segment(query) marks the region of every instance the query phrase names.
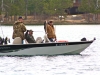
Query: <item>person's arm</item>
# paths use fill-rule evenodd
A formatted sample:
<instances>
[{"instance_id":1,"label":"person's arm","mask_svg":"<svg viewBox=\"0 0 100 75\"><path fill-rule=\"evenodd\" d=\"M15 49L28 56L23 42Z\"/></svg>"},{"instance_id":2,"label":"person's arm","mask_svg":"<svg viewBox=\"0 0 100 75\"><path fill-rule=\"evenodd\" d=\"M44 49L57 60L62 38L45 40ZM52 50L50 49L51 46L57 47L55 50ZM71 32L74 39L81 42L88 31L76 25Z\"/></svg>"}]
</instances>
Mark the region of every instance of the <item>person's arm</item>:
<instances>
[{"instance_id":1,"label":"person's arm","mask_svg":"<svg viewBox=\"0 0 100 75\"><path fill-rule=\"evenodd\" d=\"M33 40L33 43L36 43L35 38L34 40L34 36L32 40Z\"/></svg>"},{"instance_id":2,"label":"person's arm","mask_svg":"<svg viewBox=\"0 0 100 75\"><path fill-rule=\"evenodd\" d=\"M24 32L26 31L26 28L24 24L22 22L21 26L23 27L21 28L23 33Z\"/></svg>"},{"instance_id":3,"label":"person's arm","mask_svg":"<svg viewBox=\"0 0 100 75\"><path fill-rule=\"evenodd\" d=\"M27 30L25 34L25 39L27 39L28 33L29 30Z\"/></svg>"},{"instance_id":4,"label":"person's arm","mask_svg":"<svg viewBox=\"0 0 100 75\"><path fill-rule=\"evenodd\" d=\"M28 37L31 42L32 43L36 43L36 42L33 36L32 37L31 39L29 35Z\"/></svg>"},{"instance_id":5,"label":"person's arm","mask_svg":"<svg viewBox=\"0 0 100 75\"><path fill-rule=\"evenodd\" d=\"M44 29L46 33L46 20L44 23Z\"/></svg>"},{"instance_id":6,"label":"person's arm","mask_svg":"<svg viewBox=\"0 0 100 75\"><path fill-rule=\"evenodd\" d=\"M47 21L44 22L44 28L46 34L47 32Z\"/></svg>"},{"instance_id":7,"label":"person's arm","mask_svg":"<svg viewBox=\"0 0 100 75\"><path fill-rule=\"evenodd\" d=\"M26 39L28 43L36 43L36 42L33 36L31 38L30 36L26 31L25 38Z\"/></svg>"}]
</instances>

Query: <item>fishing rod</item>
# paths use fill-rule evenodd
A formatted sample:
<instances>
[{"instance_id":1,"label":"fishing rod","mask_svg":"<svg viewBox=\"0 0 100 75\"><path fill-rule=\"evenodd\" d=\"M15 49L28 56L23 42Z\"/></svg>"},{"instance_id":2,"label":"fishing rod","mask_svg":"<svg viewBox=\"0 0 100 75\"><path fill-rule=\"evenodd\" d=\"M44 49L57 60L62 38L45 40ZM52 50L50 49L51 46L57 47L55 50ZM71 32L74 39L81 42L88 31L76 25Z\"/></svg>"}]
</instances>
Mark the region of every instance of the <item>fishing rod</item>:
<instances>
[{"instance_id":1,"label":"fishing rod","mask_svg":"<svg viewBox=\"0 0 100 75\"><path fill-rule=\"evenodd\" d=\"M44 31L35 31L31 30L34 32L38 32L45 33ZM25 31L27 32L31 31L29 30Z\"/></svg>"},{"instance_id":2,"label":"fishing rod","mask_svg":"<svg viewBox=\"0 0 100 75\"><path fill-rule=\"evenodd\" d=\"M2 1L1 7L2 9L1 18L2 18L0 22L1 31L3 36L3 40L2 38L4 44L7 44L7 40L10 44L10 39L9 38L4 36L3 29L2 28L2 24L4 21L4 4L3 0Z\"/></svg>"},{"instance_id":3,"label":"fishing rod","mask_svg":"<svg viewBox=\"0 0 100 75\"><path fill-rule=\"evenodd\" d=\"M2 39L4 44L7 44L7 40L10 44L10 39L7 37L5 37L3 32L2 25L1 23L3 22L3 19L0 24L0 26L3 37Z\"/></svg>"},{"instance_id":4,"label":"fishing rod","mask_svg":"<svg viewBox=\"0 0 100 75\"><path fill-rule=\"evenodd\" d=\"M4 35L3 30L1 25L3 24L1 24L3 21L0 22L0 26L3 37L4 39Z\"/></svg>"},{"instance_id":5,"label":"fishing rod","mask_svg":"<svg viewBox=\"0 0 100 75\"><path fill-rule=\"evenodd\" d=\"M44 34L44 31L32 31L35 32L43 32Z\"/></svg>"}]
</instances>

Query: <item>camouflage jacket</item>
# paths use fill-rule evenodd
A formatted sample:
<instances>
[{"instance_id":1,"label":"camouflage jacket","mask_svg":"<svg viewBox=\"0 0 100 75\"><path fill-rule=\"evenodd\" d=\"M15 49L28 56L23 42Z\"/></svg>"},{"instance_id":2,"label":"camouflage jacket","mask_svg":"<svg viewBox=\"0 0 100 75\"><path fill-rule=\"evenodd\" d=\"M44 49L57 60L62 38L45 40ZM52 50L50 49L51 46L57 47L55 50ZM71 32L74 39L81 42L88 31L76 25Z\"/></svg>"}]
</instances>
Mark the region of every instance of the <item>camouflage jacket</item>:
<instances>
[{"instance_id":1,"label":"camouflage jacket","mask_svg":"<svg viewBox=\"0 0 100 75\"><path fill-rule=\"evenodd\" d=\"M24 24L24 23L17 21L16 21L13 26L13 33L12 37L13 39L17 37L20 37L23 41L25 37L24 34L25 30L26 32L26 28Z\"/></svg>"}]
</instances>

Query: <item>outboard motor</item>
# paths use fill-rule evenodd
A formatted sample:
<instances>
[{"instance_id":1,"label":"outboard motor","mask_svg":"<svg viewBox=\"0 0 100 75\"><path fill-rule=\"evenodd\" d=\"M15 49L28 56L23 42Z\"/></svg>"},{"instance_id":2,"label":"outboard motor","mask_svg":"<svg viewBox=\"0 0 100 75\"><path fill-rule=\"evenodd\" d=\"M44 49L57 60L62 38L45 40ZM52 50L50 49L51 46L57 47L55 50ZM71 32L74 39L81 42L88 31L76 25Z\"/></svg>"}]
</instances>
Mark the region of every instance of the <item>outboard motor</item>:
<instances>
[{"instance_id":1,"label":"outboard motor","mask_svg":"<svg viewBox=\"0 0 100 75\"><path fill-rule=\"evenodd\" d=\"M87 39L85 37L80 40L82 41L87 41Z\"/></svg>"}]
</instances>

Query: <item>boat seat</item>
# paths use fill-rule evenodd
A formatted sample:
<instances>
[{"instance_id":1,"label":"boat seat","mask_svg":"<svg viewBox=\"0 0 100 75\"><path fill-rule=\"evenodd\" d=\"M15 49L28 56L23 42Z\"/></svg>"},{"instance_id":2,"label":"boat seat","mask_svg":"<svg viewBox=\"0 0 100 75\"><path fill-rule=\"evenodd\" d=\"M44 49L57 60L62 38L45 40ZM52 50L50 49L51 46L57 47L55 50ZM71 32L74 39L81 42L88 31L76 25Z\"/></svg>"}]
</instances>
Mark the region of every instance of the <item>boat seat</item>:
<instances>
[{"instance_id":1,"label":"boat seat","mask_svg":"<svg viewBox=\"0 0 100 75\"><path fill-rule=\"evenodd\" d=\"M17 37L13 40L13 44L22 44L22 39L19 37Z\"/></svg>"},{"instance_id":2,"label":"boat seat","mask_svg":"<svg viewBox=\"0 0 100 75\"><path fill-rule=\"evenodd\" d=\"M43 41L41 37L37 37L36 39L36 43L42 43L42 41Z\"/></svg>"}]
</instances>

